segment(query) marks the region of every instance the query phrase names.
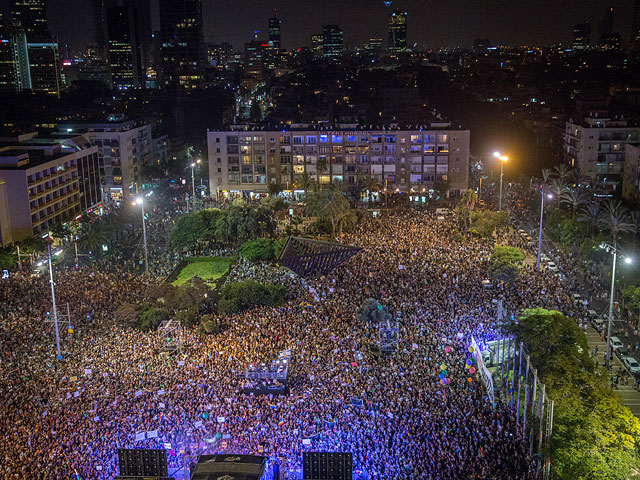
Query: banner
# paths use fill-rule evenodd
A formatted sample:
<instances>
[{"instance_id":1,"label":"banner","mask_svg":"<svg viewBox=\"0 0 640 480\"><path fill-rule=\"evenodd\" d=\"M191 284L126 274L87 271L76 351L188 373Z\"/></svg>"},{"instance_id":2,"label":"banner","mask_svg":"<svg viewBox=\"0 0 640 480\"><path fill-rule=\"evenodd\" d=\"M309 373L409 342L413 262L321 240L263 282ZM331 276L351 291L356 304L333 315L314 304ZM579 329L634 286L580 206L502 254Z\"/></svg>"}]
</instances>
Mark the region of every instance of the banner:
<instances>
[{"instance_id":1,"label":"banner","mask_svg":"<svg viewBox=\"0 0 640 480\"><path fill-rule=\"evenodd\" d=\"M473 348L473 355L476 361L477 367L477 371L479 372L487 391L487 393L492 405L496 404L495 403L495 395L492 376L488 369L484 363L482 357L482 353L479 348L474 338L472 336L471 341L471 345Z\"/></svg>"},{"instance_id":2,"label":"banner","mask_svg":"<svg viewBox=\"0 0 640 480\"><path fill-rule=\"evenodd\" d=\"M141 441L145 440L146 436L146 433L144 432L140 432L135 434L135 440L137 441Z\"/></svg>"},{"instance_id":3,"label":"banner","mask_svg":"<svg viewBox=\"0 0 640 480\"><path fill-rule=\"evenodd\" d=\"M155 438L159 437L158 436L158 430L154 430L152 431L148 431L146 432L147 436L148 439Z\"/></svg>"}]
</instances>

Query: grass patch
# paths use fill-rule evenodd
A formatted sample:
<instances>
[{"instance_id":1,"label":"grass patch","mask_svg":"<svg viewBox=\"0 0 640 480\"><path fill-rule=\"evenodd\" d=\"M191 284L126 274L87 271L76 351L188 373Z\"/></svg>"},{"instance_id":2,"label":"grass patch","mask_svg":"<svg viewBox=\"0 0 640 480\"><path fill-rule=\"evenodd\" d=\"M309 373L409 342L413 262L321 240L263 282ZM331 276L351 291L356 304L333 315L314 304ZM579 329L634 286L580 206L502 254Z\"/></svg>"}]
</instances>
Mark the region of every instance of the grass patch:
<instances>
[{"instance_id":1,"label":"grass patch","mask_svg":"<svg viewBox=\"0 0 640 480\"><path fill-rule=\"evenodd\" d=\"M198 277L212 288L215 287L215 281L224 275L232 264L237 260L233 257L199 257L187 259L189 263L180 271L176 280L171 284L175 286L180 286L189 281L194 277Z\"/></svg>"}]
</instances>

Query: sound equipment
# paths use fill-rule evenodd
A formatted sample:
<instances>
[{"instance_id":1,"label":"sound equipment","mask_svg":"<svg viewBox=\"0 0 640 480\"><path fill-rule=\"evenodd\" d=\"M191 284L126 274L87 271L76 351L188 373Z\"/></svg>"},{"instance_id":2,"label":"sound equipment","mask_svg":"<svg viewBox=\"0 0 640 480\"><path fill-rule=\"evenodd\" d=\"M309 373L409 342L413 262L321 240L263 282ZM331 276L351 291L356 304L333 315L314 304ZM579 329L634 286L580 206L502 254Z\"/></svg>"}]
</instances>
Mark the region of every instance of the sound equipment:
<instances>
[{"instance_id":1,"label":"sound equipment","mask_svg":"<svg viewBox=\"0 0 640 480\"><path fill-rule=\"evenodd\" d=\"M219 454L217 455L200 455L194 470L191 476L191 480L216 480L222 478L226 480L259 480L265 472L267 458L261 456L247 455Z\"/></svg>"},{"instance_id":2,"label":"sound equipment","mask_svg":"<svg viewBox=\"0 0 640 480\"><path fill-rule=\"evenodd\" d=\"M303 452L303 480L352 480L353 462L352 453L348 452Z\"/></svg>"},{"instance_id":3,"label":"sound equipment","mask_svg":"<svg viewBox=\"0 0 640 480\"><path fill-rule=\"evenodd\" d=\"M166 450L162 449L118 449L118 460L121 477L167 477L168 473L167 466Z\"/></svg>"},{"instance_id":4,"label":"sound equipment","mask_svg":"<svg viewBox=\"0 0 640 480\"><path fill-rule=\"evenodd\" d=\"M155 476L151 477L143 476L144 477L136 476L117 476L113 478L115 479L113 480L175 480L174 477L163 477Z\"/></svg>"}]
</instances>

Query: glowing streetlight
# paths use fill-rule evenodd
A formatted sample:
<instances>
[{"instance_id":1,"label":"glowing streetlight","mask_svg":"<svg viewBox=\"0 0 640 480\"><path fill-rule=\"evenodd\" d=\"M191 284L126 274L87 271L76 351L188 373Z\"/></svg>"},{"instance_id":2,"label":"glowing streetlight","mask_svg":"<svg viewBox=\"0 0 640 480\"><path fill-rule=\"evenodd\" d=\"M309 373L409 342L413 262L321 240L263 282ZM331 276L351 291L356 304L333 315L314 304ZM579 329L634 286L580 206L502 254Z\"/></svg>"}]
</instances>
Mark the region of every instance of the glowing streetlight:
<instances>
[{"instance_id":1,"label":"glowing streetlight","mask_svg":"<svg viewBox=\"0 0 640 480\"><path fill-rule=\"evenodd\" d=\"M538 238L538 242L537 265L537 269L540 270L541 251L542 229L543 222L544 206L544 197L545 199L544 184L541 187L541 201L540 220ZM545 195L549 199L553 199L553 195L549 193Z\"/></svg>"},{"instance_id":2,"label":"glowing streetlight","mask_svg":"<svg viewBox=\"0 0 640 480\"><path fill-rule=\"evenodd\" d=\"M503 178L503 169L504 165L509 159L507 156L503 155L500 152L497 151L493 152L493 156L501 161L500 185L499 202L499 207L498 211L501 212L502 200Z\"/></svg>"},{"instance_id":3,"label":"glowing streetlight","mask_svg":"<svg viewBox=\"0 0 640 480\"><path fill-rule=\"evenodd\" d=\"M192 187L193 203L193 207L195 211L196 201L195 185L194 176L194 170L196 166L196 165L201 163L201 159L196 160L190 164L192 176Z\"/></svg>"},{"instance_id":4,"label":"glowing streetlight","mask_svg":"<svg viewBox=\"0 0 640 480\"><path fill-rule=\"evenodd\" d=\"M144 208L144 204L143 197L137 197L132 205L140 205L141 207L142 218L143 234L144 251L145 261L145 275L149 275L148 266L148 251L147 247L146 228Z\"/></svg>"}]
</instances>

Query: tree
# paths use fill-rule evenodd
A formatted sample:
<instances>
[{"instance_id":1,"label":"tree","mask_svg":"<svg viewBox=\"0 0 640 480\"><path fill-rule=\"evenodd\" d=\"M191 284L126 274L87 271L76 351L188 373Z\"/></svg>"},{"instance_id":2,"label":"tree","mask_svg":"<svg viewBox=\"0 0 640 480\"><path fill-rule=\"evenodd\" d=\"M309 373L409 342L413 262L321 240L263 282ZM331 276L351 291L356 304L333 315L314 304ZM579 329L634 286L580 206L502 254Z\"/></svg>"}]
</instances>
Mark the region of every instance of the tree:
<instances>
[{"instance_id":1,"label":"tree","mask_svg":"<svg viewBox=\"0 0 640 480\"><path fill-rule=\"evenodd\" d=\"M308 172L304 172L304 173L298 176L295 183L298 188L304 190L305 194L310 191L311 191L315 182L312 176Z\"/></svg>"},{"instance_id":2,"label":"tree","mask_svg":"<svg viewBox=\"0 0 640 480\"><path fill-rule=\"evenodd\" d=\"M550 185L549 189L554 195L556 199L556 207L559 208L560 203L560 199L565 191L569 188L566 182L559 178L553 178Z\"/></svg>"},{"instance_id":3,"label":"tree","mask_svg":"<svg viewBox=\"0 0 640 480\"><path fill-rule=\"evenodd\" d=\"M175 228L170 232L170 241L173 248L180 249L186 249L194 247L203 234L207 229L202 216L197 213L193 213L189 214L183 215L179 218Z\"/></svg>"},{"instance_id":4,"label":"tree","mask_svg":"<svg viewBox=\"0 0 640 480\"><path fill-rule=\"evenodd\" d=\"M508 226L509 220L509 216L507 211L503 210L499 212L495 211L485 210L486 211L473 212L472 215L471 229L472 233L484 238L490 238L496 231L500 227Z\"/></svg>"},{"instance_id":5,"label":"tree","mask_svg":"<svg viewBox=\"0 0 640 480\"><path fill-rule=\"evenodd\" d=\"M561 194L560 203L562 203L570 205L572 209L572 218L576 218L577 208L587 201L587 196L581 191L577 189L571 189L566 191Z\"/></svg>"},{"instance_id":6,"label":"tree","mask_svg":"<svg viewBox=\"0 0 640 480\"><path fill-rule=\"evenodd\" d=\"M444 198L449 190L450 184L449 179L445 179L441 178L435 181L433 187L433 188L439 198Z\"/></svg>"},{"instance_id":7,"label":"tree","mask_svg":"<svg viewBox=\"0 0 640 480\"><path fill-rule=\"evenodd\" d=\"M631 285L623 290L622 295L626 302L625 307L629 310L638 310L639 319L637 324L640 324L640 286L633 286Z\"/></svg>"},{"instance_id":8,"label":"tree","mask_svg":"<svg viewBox=\"0 0 640 480\"><path fill-rule=\"evenodd\" d=\"M583 189L588 187L589 177L578 167L576 167L571 170L569 177L570 181L575 188L583 188Z\"/></svg>"},{"instance_id":9,"label":"tree","mask_svg":"<svg viewBox=\"0 0 640 480\"><path fill-rule=\"evenodd\" d=\"M616 243L620 233L628 233L633 232L634 226L628 220L628 211L622 204L622 202L609 199L603 204L603 206L598 217L598 225L601 229L609 231L613 242Z\"/></svg>"},{"instance_id":10,"label":"tree","mask_svg":"<svg viewBox=\"0 0 640 480\"><path fill-rule=\"evenodd\" d=\"M476 205L478 198L477 194L471 189L467 189L462 195L461 198L456 207L456 209L458 216L462 221L465 235L466 235L470 229L472 221L472 215Z\"/></svg>"},{"instance_id":11,"label":"tree","mask_svg":"<svg viewBox=\"0 0 640 480\"><path fill-rule=\"evenodd\" d=\"M139 330L145 331L154 330L164 321L169 319L168 311L164 308L152 307L147 309L140 313L137 326Z\"/></svg>"},{"instance_id":12,"label":"tree","mask_svg":"<svg viewBox=\"0 0 640 480\"><path fill-rule=\"evenodd\" d=\"M332 237L336 237L336 229L338 226L339 219L343 217L350 208L349 203L343 193L334 188L330 188L324 190L321 192L317 207L320 215L328 217L330 219L332 226Z\"/></svg>"},{"instance_id":13,"label":"tree","mask_svg":"<svg viewBox=\"0 0 640 480\"><path fill-rule=\"evenodd\" d=\"M360 178L358 182L359 189L365 192L369 192L368 199L370 199L372 193L379 192L381 188L381 184L377 178L369 176L365 176Z\"/></svg>"},{"instance_id":14,"label":"tree","mask_svg":"<svg viewBox=\"0 0 640 480\"><path fill-rule=\"evenodd\" d=\"M96 223L92 223L86 225L83 229L78 242L78 247L86 251L100 251L102 245L108 243L108 235L106 230Z\"/></svg>"},{"instance_id":15,"label":"tree","mask_svg":"<svg viewBox=\"0 0 640 480\"><path fill-rule=\"evenodd\" d=\"M593 234L597 233L599 223L600 215L600 208L598 204L592 203L586 206L582 211L578 217L578 220L587 224L590 233Z\"/></svg>"},{"instance_id":16,"label":"tree","mask_svg":"<svg viewBox=\"0 0 640 480\"><path fill-rule=\"evenodd\" d=\"M260 238L252 240L243 243L239 248L240 254L246 259L252 261L271 260L275 258L275 243L272 239L264 238Z\"/></svg>"},{"instance_id":17,"label":"tree","mask_svg":"<svg viewBox=\"0 0 640 480\"><path fill-rule=\"evenodd\" d=\"M238 313L257 306L277 306L284 302L286 298L286 288L281 285L264 284L253 280L246 280L241 282L228 283L222 288L217 308L219 314L227 314Z\"/></svg>"},{"instance_id":18,"label":"tree","mask_svg":"<svg viewBox=\"0 0 640 480\"><path fill-rule=\"evenodd\" d=\"M570 167L566 164L558 164L554 166L554 173L562 183L565 183L567 178L568 178L570 171Z\"/></svg>"},{"instance_id":19,"label":"tree","mask_svg":"<svg viewBox=\"0 0 640 480\"><path fill-rule=\"evenodd\" d=\"M381 323L386 323L391 320L391 314L389 313L387 308L382 305L376 300L372 298L366 298L363 302L361 307L356 312L356 317L360 322L371 324L375 326Z\"/></svg>"},{"instance_id":20,"label":"tree","mask_svg":"<svg viewBox=\"0 0 640 480\"><path fill-rule=\"evenodd\" d=\"M276 196L283 191L283 186L279 183L269 183L268 187L268 191L269 195L274 196Z\"/></svg>"},{"instance_id":21,"label":"tree","mask_svg":"<svg viewBox=\"0 0 640 480\"><path fill-rule=\"evenodd\" d=\"M490 259L489 269L488 270L490 275L495 279L507 282L513 281L519 276L520 270L520 264L524 259L524 255L520 249L515 247L496 245Z\"/></svg>"},{"instance_id":22,"label":"tree","mask_svg":"<svg viewBox=\"0 0 640 480\"><path fill-rule=\"evenodd\" d=\"M554 421L553 434L550 448L552 475L559 479L609 479L622 480L636 477L640 460L640 421L625 407L621 405L619 397L607 386L607 376L598 371L590 357L586 337L574 320L566 317L559 312L538 308L523 310L517 320L512 321L508 328L525 346L550 399L554 401Z\"/></svg>"},{"instance_id":23,"label":"tree","mask_svg":"<svg viewBox=\"0 0 640 480\"><path fill-rule=\"evenodd\" d=\"M328 164L326 158L327 157L320 157L317 161L317 171L319 176L320 176L328 170Z\"/></svg>"}]
</instances>

